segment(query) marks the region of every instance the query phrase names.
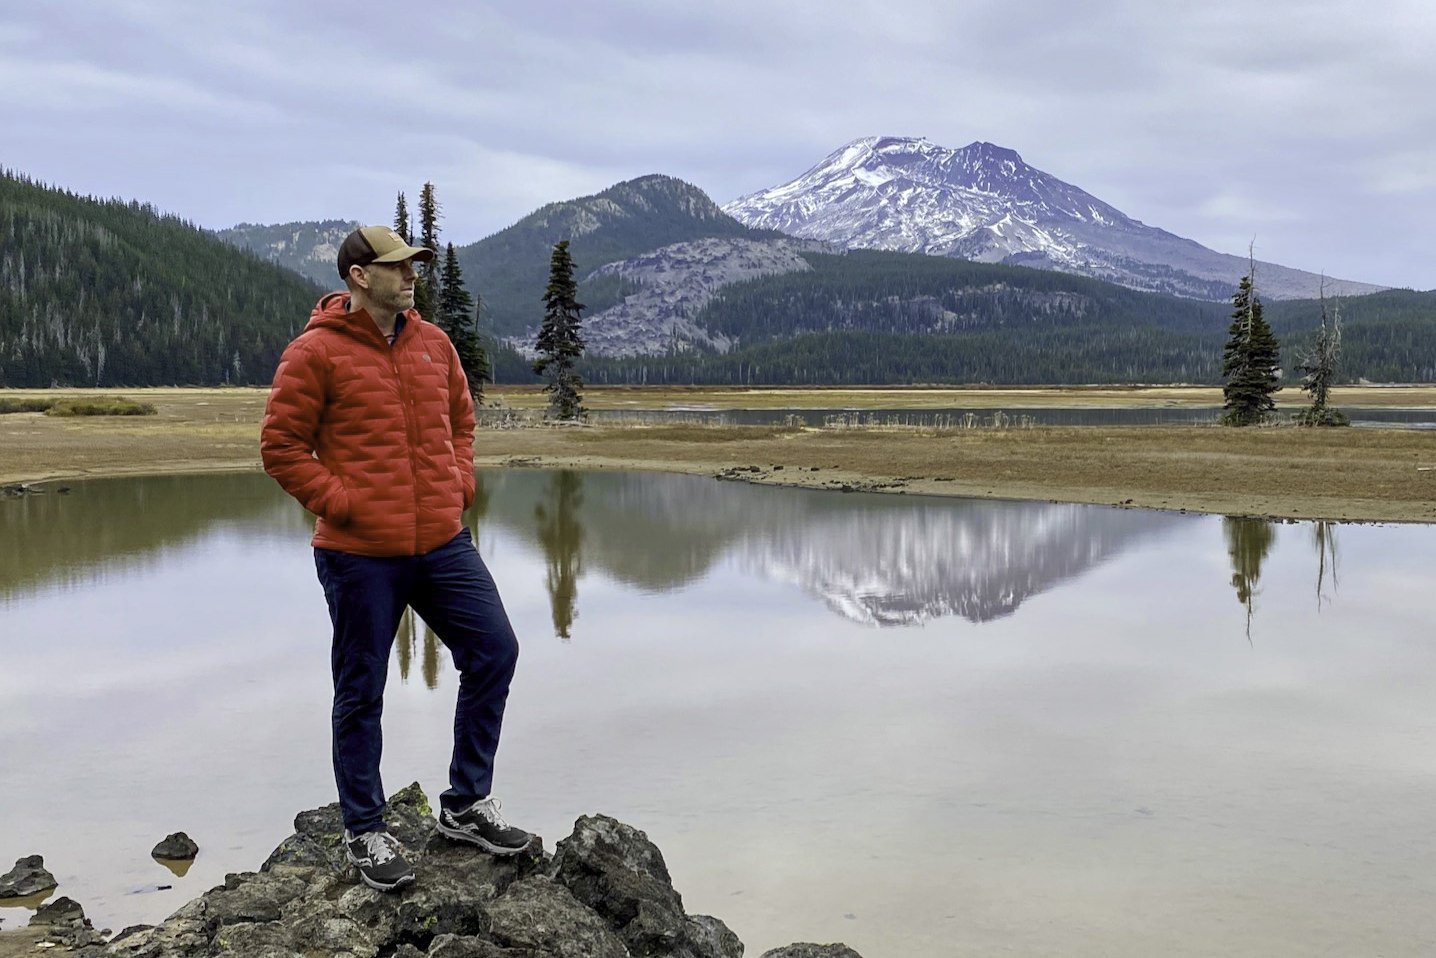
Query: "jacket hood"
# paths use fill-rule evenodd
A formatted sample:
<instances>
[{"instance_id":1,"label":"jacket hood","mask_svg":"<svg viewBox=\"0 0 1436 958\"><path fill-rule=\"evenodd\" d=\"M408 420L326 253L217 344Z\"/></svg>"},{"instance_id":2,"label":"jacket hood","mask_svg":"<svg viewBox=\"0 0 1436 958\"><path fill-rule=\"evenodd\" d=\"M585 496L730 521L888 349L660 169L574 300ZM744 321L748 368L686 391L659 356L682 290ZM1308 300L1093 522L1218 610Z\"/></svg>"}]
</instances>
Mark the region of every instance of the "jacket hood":
<instances>
[{"instance_id":1,"label":"jacket hood","mask_svg":"<svg viewBox=\"0 0 1436 958\"><path fill-rule=\"evenodd\" d=\"M366 311L349 312L350 297L348 292L333 292L323 296L316 304L306 325L305 331L323 328L334 329L363 340L373 340L387 345L377 326ZM412 324L421 318L417 310L412 308L404 312L406 324Z\"/></svg>"}]
</instances>

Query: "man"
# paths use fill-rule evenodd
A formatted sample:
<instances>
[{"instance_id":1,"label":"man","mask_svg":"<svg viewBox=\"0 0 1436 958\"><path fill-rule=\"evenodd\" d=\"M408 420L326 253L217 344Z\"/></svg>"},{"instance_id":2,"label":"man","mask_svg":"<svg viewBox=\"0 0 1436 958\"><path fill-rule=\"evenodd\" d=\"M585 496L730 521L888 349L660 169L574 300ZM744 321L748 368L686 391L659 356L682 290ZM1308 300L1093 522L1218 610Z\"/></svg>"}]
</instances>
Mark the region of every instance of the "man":
<instances>
[{"instance_id":1,"label":"man","mask_svg":"<svg viewBox=\"0 0 1436 958\"><path fill-rule=\"evenodd\" d=\"M303 332L285 349L276 372L262 429L261 450L265 470L318 519L311 544L333 625L333 763L344 824L347 855L368 885L388 892L416 879L400 844L386 830L380 772L382 703L390 652L404 607L412 607L448 647L460 672L449 788L442 795L438 831L500 855L525 849L533 836L505 822L490 789L503 712L517 657L517 643L495 585L460 518L476 493L472 447L475 416L465 375L449 338L414 310L415 261L431 261L434 251L413 247L388 227L366 227L350 233L338 251L338 270L348 290L321 298Z\"/></svg>"}]
</instances>

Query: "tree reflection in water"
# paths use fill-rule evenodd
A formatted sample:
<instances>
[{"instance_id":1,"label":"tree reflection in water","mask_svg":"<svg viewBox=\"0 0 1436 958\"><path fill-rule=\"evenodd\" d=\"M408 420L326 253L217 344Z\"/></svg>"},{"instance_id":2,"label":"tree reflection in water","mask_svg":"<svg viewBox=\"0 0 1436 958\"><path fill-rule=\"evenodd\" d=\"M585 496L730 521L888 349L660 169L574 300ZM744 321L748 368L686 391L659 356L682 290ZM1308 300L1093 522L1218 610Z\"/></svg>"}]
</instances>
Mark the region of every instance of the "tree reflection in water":
<instances>
[{"instance_id":1,"label":"tree reflection in water","mask_svg":"<svg viewBox=\"0 0 1436 958\"><path fill-rule=\"evenodd\" d=\"M1326 521L1318 521L1313 524L1313 543L1318 553L1318 571L1316 585L1317 606L1319 610L1323 600L1330 601L1323 594L1323 588L1328 568L1330 572L1331 584L1334 592L1338 587L1337 544L1335 533L1337 523Z\"/></svg>"},{"instance_id":2,"label":"tree reflection in water","mask_svg":"<svg viewBox=\"0 0 1436 958\"><path fill-rule=\"evenodd\" d=\"M422 669L425 686L432 691L438 688L439 663L439 640L432 628L425 622L423 646Z\"/></svg>"},{"instance_id":3,"label":"tree reflection in water","mask_svg":"<svg viewBox=\"0 0 1436 958\"><path fill-rule=\"evenodd\" d=\"M545 553L547 568L546 584L550 598L555 636L565 640L571 638L571 626L576 617L577 582L582 573L581 549L584 531L578 517L582 504L582 477L577 471L565 470L551 474L542 500L534 509L539 539Z\"/></svg>"},{"instance_id":4,"label":"tree reflection in water","mask_svg":"<svg viewBox=\"0 0 1436 958\"><path fill-rule=\"evenodd\" d=\"M412 609L406 607L401 618L395 641L395 646L401 680L407 682L409 675L413 652L415 629L414 621L415 617Z\"/></svg>"},{"instance_id":5,"label":"tree reflection in water","mask_svg":"<svg viewBox=\"0 0 1436 958\"><path fill-rule=\"evenodd\" d=\"M1269 553L1275 537L1274 525L1269 521L1258 517L1224 517L1223 526L1233 570L1231 581L1239 602L1246 608L1246 636L1251 641L1251 623L1261 566Z\"/></svg>"}]
</instances>

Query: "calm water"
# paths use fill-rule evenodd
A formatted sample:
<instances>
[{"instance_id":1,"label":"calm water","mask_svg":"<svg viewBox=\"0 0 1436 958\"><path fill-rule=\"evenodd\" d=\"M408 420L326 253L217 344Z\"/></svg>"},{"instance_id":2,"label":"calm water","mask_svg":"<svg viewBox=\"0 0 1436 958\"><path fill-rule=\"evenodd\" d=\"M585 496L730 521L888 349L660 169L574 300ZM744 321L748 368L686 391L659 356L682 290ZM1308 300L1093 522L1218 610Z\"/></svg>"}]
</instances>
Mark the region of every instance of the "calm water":
<instances>
[{"instance_id":1,"label":"calm water","mask_svg":"<svg viewBox=\"0 0 1436 958\"><path fill-rule=\"evenodd\" d=\"M1436 589L1436 528L1269 523L1083 506L867 496L758 487L675 475L485 472L474 525L524 644L498 765L498 789L512 818L557 841L580 813L605 811L646 830L660 845L689 910L722 916L755 954L792 940L847 941L868 957L970 955L1430 955L1436 948ZM314 574L305 515L262 475L81 482L72 493L0 502L0 868L36 852L101 927L156 921L233 870L253 869L290 830L294 811L332 801L328 738L327 617ZM408 622L395 649L386 717L386 785L443 789L455 676L423 622ZM155 841L180 828L199 841L201 858L179 879L147 857ZM7 928L25 920L23 909L0 909Z\"/></svg>"},{"instance_id":2,"label":"calm water","mask_svg":"<svg viewBox=\"0 0 1436 958\"><path fill-rule=\"evenodd\" d=\"M819 408L809 409L720 409L708 407L677 407L666 410L597 410L590 415L599 420L681 421L723 425L769 425L791 423L812 426L834 425L889 424L925 427L989 427L995 424L1008 425L1098 426L1141 425L1210 424L1220 421L1222 407L1153 406L1145 407L1041 407L1004 409L958 407L941 409L888 408L866 409ZM1366 427L1436 429L1436 408L1343 407L1353 425Z\"/></svg>"}]
</instances>

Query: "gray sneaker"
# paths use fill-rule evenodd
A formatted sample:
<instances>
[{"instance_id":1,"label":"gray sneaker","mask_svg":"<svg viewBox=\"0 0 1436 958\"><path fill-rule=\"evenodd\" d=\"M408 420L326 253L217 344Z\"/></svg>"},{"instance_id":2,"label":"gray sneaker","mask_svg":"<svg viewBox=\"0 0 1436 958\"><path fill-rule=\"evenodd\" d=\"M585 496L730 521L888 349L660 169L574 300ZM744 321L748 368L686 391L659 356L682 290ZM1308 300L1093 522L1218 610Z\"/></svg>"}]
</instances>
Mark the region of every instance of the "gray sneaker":
<instances>
[{"instance_id":1,"label":"gray sneaker","mask_svg":"<svg viewBox=\"0 0 1436 958\"><path fill-rule=\"evenodd\" d=\"M491 796L480 800L457 814L444 809L440 812L437 830L452 840L470 842L496 855L511 855L522 851L528 847L534 836L530 833L507 823L501 815L499 801Z\"/></svg>"},{"instance_id":2,"label":"gray sneaker","mask_svg":"<svg viewBox=\"0 0 1436 958\"><path fill-rule=\"evenodd\" d=\"M375 889L386 892L396 890L415 881L415 872L405 857L402 845L386 831L367 832L356 836L347 830L343 833L347 860L355 866L364 883Z\"/></svg>"}]
</instances>

